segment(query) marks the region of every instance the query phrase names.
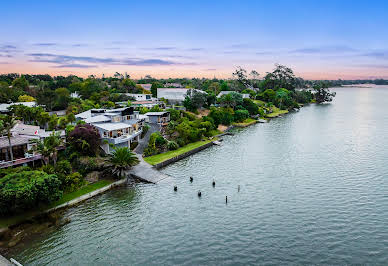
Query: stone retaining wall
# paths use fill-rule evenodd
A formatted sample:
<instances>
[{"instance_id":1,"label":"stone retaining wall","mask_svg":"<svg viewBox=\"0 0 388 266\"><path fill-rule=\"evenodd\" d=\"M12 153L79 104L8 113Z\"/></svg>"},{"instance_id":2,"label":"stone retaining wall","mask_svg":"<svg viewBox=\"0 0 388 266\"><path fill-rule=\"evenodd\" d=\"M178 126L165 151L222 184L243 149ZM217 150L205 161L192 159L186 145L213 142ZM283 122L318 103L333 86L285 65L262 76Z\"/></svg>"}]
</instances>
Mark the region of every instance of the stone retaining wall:
<instances>
[{"instance_id":1,"label":"stone retaining wall","mask_svg":"<svg viewBox=\"0 0 388 266\"><path fill-rule=\"evenodd\" d=\"M81 196L65 203L50 209L49 209L43 212L45 213L49 213L75 205L79 203L95 196L99 194L103 193L108 190L114 187L125 184L127 180L126 178L124 179L122 179L111 184L91 192L87 194Z\"/></svg>"},{"instance_id":2,"label":"stone retaining wall","mask_svg":"<svg viewBox=\"0 0 388 266\"><path fill-rule=\"evenodd\" d=\"M213 145L213 142L210 142L206 144L189 151L167 160L153 166L154 167L157 169L159 169L168 165L175 162L187 157L198 152L207 148Z\"/></svg>"}]
</instances>

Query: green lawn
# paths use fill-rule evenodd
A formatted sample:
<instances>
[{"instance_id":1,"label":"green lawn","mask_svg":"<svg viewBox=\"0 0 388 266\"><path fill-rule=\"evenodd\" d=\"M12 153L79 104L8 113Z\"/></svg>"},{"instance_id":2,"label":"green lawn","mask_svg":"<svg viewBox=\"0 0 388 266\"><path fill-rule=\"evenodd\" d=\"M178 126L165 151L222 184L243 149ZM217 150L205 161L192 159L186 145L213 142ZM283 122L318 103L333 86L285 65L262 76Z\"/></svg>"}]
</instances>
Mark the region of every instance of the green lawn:
<instances>
[{"instance_id":1,"label":"green lawn","mask_svg":"<svg viewBox=\"0 0 388 266\"><path fill-rule=\"evenodd\" d=\"M253 100L253 102L260 106L265 106L267 103L265 101L259 100Z\"/></svg>"},{"instance_id":2,"label":"green lawn","mask_svg":"<svg viewBox=\"0 0 388 266\"><path fill-rule=\"evenodd\" d=\"M51 204L50 207L51 208L58 206L64 203L69 201L86 194L108 185L114 182L115 181L109 180L100 180L100 181L90 184L84 186L80 188L80 189L70 193L64 194L62 198L59 200Z\"/></svg>"},{"instance_id":3,"label":"green lawn","mask_svg":"<svg viewBox=\"0 0 388 266\"><path fill-rule=\"evenodd\" d=\"M243 122L236 123L234 123L232 124L238 127L246 127L251 125L257 123L257 120L250 118L245 119Z\"/></svg>"},{"instance_id":4,"label":"green lawn","mask_svg":"<svg viewBox=\"0 0 388 266\"><path fill-rule=\"evenodd\" d=\"M108 185L112 183L112 180L102 180L95 183L89 184L82 187L78 190L73 192L64 194L61 199L47 206L37 209L24 212L23 214L15 215L11 217L0 218L0 228L10 226L24 221L32 218L37 215L46 210L60 205L66 202L88 193Z\"/></svg>"},{"instance_id":5,"label":"green lawn","mask_svg":"<svg viewBox=\"0 0 388 266\"><path fill-rule=\"evenodd\" d=\"M187 152L211 142L211 140L207 140L203 141L200 141L192 143L190 143L176 150L163 153L147 157L144 157L144 160L148 163L152 165L154 165L162 162Z\"/></svg>"},{"instance_id":6,"label":"green lawn","mask_svg":"<svg viewBox=\"0 0 388 266\"><path fill-rule=\"evenodd\" d=\"M266 117L272 118L277 117L282 114L285 114L289 112L288 110L282 110L274 106L272 107L273 111L273 112L269 114L266 114Z\"/></svg>"}]
</instances>

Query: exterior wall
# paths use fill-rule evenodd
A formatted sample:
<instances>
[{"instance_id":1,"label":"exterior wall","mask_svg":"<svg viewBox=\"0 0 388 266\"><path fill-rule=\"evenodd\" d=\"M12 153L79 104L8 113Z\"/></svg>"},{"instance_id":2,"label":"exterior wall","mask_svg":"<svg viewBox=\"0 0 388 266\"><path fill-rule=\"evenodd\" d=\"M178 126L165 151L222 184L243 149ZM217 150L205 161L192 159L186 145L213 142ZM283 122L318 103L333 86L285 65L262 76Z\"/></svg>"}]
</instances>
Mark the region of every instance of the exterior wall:
<instances>
[{"instance_id":1,"label":"exterior wall","mask_svg":"<svg viewBox=\"0 0 388 266\"><path fill-rule=\"evenodd\" d=\"M133 97L137 100L135 101L148 101L152 100L152 95L150 94L138 94L126 93L127 96Z\"/></svg>"},{"instance_id":2,"label":"exterior wall","mask_svg":"<svg viewBox=\"0 0 388 266\"><path fill-rule=\"evenodd\" d=\"M157 169L164 167L172 163L180 160L198 152L212 146L214 142L210 142L204 145L177 156L162 162L153 166L154 167Z\"/></svg>"}]
</instances>

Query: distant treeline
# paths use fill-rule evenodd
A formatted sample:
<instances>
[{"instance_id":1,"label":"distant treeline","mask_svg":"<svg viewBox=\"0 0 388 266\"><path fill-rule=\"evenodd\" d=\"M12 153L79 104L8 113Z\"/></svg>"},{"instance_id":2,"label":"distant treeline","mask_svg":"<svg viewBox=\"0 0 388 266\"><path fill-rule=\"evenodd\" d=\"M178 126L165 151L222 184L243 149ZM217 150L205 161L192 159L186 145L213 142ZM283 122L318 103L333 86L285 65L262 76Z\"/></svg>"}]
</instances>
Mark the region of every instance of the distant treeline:
<instances>
[{"instance_id":1,"label":"distant treeline","mask_svg":"<svg viewBox=\"0 0 388 266\"><path fill-rule=\"evenodd\" d=\"M76 75L62 76L53 76L46 74L39 74L35 75L25 74L10 73L8 74L0 74L0 82L5 82L10 85L12 84L14 80L22 76L24 76L30 85L38 85L43 81L49 83L51 88L69 87L74 80L82 81L85 79ZM309 87L313 87L318 81L327 84L329 88L344 85L365 84L388 85L388 79L369 79L347 80L337 79L339 80L305 80L299 77L296 80L296 87L302 88ZM135 80L139 84L143 84L157 82L164 84L175 83L179 83L184 87L188 86L193 87L201 87L199 86L195 86L203 83L207 81L217 82L218 81L222 81L222 79L194 78L179 78L157 79L148 75L143 78ZM113 81L125 78L129 78L129 75L124 75L117 73L111 77L103 77L99 80L106 81L108 85ZM88 78L95 78L93 75Z\"/></svg>"}]
</instances>

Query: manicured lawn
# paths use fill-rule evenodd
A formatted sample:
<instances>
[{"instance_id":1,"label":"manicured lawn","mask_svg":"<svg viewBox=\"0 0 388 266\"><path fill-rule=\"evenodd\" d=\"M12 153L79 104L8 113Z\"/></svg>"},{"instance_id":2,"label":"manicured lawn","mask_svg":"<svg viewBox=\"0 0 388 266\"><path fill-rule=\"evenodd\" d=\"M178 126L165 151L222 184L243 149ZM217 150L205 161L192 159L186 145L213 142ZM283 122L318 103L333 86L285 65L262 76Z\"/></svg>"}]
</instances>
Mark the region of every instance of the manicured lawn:
<instances>
[{"instance_id":1,"label":"manicured lawn","mask_svg":"<svg viewBox=\"0 0 388 266\"><path fill-rule=\"evenodd\" d=\"M70 193L64 194L62 198L48 206L33 210L27 211L21 214L10 217L0 218L0 228L10 226L24 221L37 215L45 210L58 206L66 202L88 193L108 185L114 181L112 180L102 180L95 183L89 184L82 187L78 190Z\"/></svg>"},{"instance_id":2,"label":"manicured lawn","mask_svg":"<svg viewBox=\"0 0 388 266\"><path fill-rule=\"evenodd\" d=\"M58 206L64 203L69 201L86 194L110 184L114 181L111 180L103 180L87 185L86 185L80 188L80 189L70 193L64 194L62 198L59 200L55 202L50 205L50 208Z\"/></svg>"},{"instance_id":3,"label":"manicured lawn","mask_svg":"<svg viewBox=\"0 0 388 266\"><path fill-rule=\"evenodd\" d=\"M272 107L273 111L273 112L269 114L266 114L266 117L273 118L278 116L282 114L285 114L289 112L288 110L281 110L278 108L274 106Z\"/></svg>"},{"instance_id":4,"label":"manicured lawn","mask_svg":"<svg viewBox=\"0 0 388 266\"><path fill-rule=\"evenodd\" d=\"M245 119L243 122L236 123L234 123L232 124L238 127L244 127L257 123L257 120L250 118Z\"/></svg>"},{"instance_id":5,"label":"manicured lawn","mask_svg":"<svg viewBox=\"0 0 388 266\"><path fill-rule=\"evenodd\" d=\"M266 104L267 103L261 100L253 100L253 102L260 106L265 106Z\"/></svg>"},{"instance_id":6,"label":"manicured lawn","mask_svg":"<svg viewBox=\"0 0 388 266\"><path fill-rule=\"evenodd\" d=\"M204 141L200 141L188 144L176 150L172 151L168 151L168 152L155 155L147 157L144 157L144 160L148 163L152 165L154 165L162 162L187 152L211 142L210 140L206 140Z\"/></svg>"}]
</instances>

